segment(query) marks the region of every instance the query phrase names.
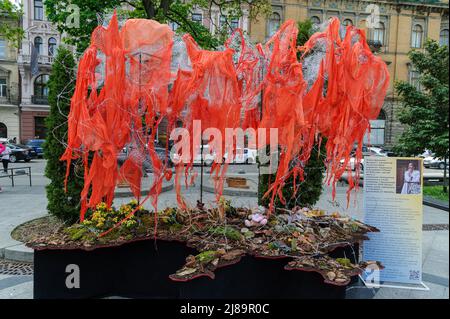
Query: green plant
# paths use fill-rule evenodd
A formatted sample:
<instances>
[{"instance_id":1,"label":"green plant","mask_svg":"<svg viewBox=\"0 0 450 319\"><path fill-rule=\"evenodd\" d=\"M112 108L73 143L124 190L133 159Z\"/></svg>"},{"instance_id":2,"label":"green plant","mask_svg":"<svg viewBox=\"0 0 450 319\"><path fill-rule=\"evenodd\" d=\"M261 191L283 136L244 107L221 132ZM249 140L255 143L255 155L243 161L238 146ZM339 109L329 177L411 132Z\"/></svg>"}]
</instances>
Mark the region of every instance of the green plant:
<instances>
[{"instance_id":1,"label":"green plant","mask_svg":"<svg viewBox=\"0 0 450 319\"><path fill-rule=\"evenodd\" d=\"M44 146L44 156L47 160L45 171L45 176L50 179L50 183L46 186L46 190L48 202L47 208L49 213L68 223L73 223L78 220L80 208L80 194L83 187L83 166L78 162L74 162L69 169L69 173L66 192L64 188L64 183L66 172L66 163L59 160L65 150L65 145L67 141L67 119L70 108L70 100L73 94L75 83L75 61L71 52L67 49L61 46L54 61L48 84L49 90L49 94L48 99L50 107L50 111L49 115L46 119L46 125L48 134Z\"/></svg>"},{"instance_id":2,"label":"green plant","mask_svg":"<svg viewBox=\"0 0 450 319\"><path fill-rule=\"evenodd\" d=\"M423 195L432 197L436 199L444 201L449 202L449 194L443 191L442 186L424 186L423 191Z\"/></svg>"},{"instance_id":3,"label":"green plant","mask_svg":"<svg viewBox=\"0 0 450 319\"><path fill-rule=\"evenodd\" d=\"M210 262L216 258L218 252L209 250L210 251L205 251L195 256L196 260L200 263L202 264L206 264Z\"/></svg>"},{"instance_id":4,"label":"green plant","mask_svg":"<svg viewBox=\"0 0 450 319\"><path fill-rule=\"evenodd\" d=\"M0 36L6 39L15 47L19 47L22 39L23 39L25 32L21 25L21 21L23 14L23 5L21 4L19 5L15 2L8 0L0 0Z\"/></svg>"},{"instance_id":5,"label":"green plant","mask_svg":"<svg viewBox=\"0 0 450 319\"><path fill-rule=\"evenodd\" d=\"M177 219L177 209L172 207L164 209L160 215L160 220L161 218L162 222L170 225L174 225L179 224L179 223Z\"/></svg>"},{"instance_id":6,"label":"green plant","mask_svg":"<svg viewBox=\"0 0 450 319\"><path fill-rule=\"evenodd\" d=\"M352 266L351 261L347 258L337 258L336 261L338 263L345 268L348 268Z\"/></svg>"},{"instance_id":7,"label":"green plant","mask_svg":"<svg viewBox=\"0 0 450 319\"><path fill-rule=\"evenodd\" d=\"M231 204L231 200L227 200L225 197L221 196L219 200L219 207L221 207L224 211L225 215L230 215L235 213L236 211L236 210Z\"/></svg>"},{"instance_id":8,"label":"green plant","mask_svg":"<svg viewBox=\"0 0 450 319\"><path fill-rule=\"evenodd\" d=\"M242 234L237 230L229 226L219 226L217 227L212 227L209 229L209 233L213 235L222 235L231 240L235 240L237 241L242 239Z\"/></svg>"},{"instance_id":9,"label":"green plant","mask_svg":"<svg viewBox=\"0 0 450 319\"><path fill-rule=\"evenodd\" d=\"M322 192L323 176L325 169L324 158L325 160L325 141L322 141L320 152L317 145L314 147L309 160L304 169L304 180L300 182L297 178L296 185L298 189L297 194L294 194L294 181L292 176L288 178L283 188L282 193L286 202L284 205L276 195L274 202L274 207L283 207L289 209L291 209L296 206L312 206L318 201ZM269 183L274 181L276 174L266 174L260 176L258 192L258 204L268 207L270 203L270 195L264 198L264 194L267 192Z\"/></svg>"}]
</instances>

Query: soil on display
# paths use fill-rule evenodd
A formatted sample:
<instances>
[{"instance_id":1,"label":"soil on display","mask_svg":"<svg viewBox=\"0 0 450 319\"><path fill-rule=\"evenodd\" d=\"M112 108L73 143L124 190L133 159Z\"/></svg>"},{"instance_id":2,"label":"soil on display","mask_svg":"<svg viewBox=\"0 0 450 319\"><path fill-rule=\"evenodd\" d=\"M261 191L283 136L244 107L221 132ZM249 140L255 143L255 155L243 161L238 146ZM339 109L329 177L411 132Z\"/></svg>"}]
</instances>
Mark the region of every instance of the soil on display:
<instances>
[{"instance_id":1,"label":"soil on display","mask_svg":"<svg viewBox=\"0 0 450 319\"><path fill-rule=\"evenodd\" d=\"M368 239L367 232L379 232L376 228L337 213L328 214L320 210L304 208L296 208L292 210L278 210L270 215L264 207L253 209L232 207L228 201L222 201L219 207L207 209L201 203L194 209L184 211L177 208L167 208L156 215L132 203L126 205L117 210L103 206L88 214L84 222L68 226L58 222L51 232L44 233L36 230L35 224L33 235L26 236L26 245L36 250L49 249L74 249L91 250L107 247L119 246L133 241L153 239L169 241L180 241L200 252L196 255L189 255L186 259L186 263L176 272L169 277L176 281L185 281L204 276L214 279L214 270L237 263L245 255L263 258L288 258L285 270L314 271L320 273L326 283L337 285L347 285L353 276L362 273L364 268L373 263L382 268L381 264L375 261L354 264L347 258L333 258L328 254L337 248L352 245ZM124 220L134 210L133 217Z\"/></svg>"}]
</instances>

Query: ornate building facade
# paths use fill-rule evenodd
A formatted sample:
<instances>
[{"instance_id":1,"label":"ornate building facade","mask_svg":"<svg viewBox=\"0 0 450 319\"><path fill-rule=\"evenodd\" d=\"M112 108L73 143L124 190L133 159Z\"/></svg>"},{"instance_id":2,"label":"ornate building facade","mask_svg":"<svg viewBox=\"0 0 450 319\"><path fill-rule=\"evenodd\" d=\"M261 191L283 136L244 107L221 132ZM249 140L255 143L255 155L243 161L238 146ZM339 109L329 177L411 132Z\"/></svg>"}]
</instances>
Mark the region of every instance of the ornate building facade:
<instances>
[{"instance_id":1,"label":"ornate building facade","mask_svg":"<svg viewBox=\"0 0 450 319\"><path fill-rule=\"evenodd\" d=\"M20 115L21 121L21 140L24 141L29 139L46 137L45 118L49 114L48 95L48 89L47 84L57 47L61 43L61 38L59 33L53 25L46 19L45 12L42 0L23 0L23 28L25 32L25 36L20 47L18 57L18 64L21 81L20 87L21 91Z\"/></svg>"},{"instance_id":2,"label":"ornate building facade","mask_svg":"<svg viewBox=\"0 0 450 319\"><path fill-rule=\"evenodd\" d=\"M19 77L17 61L17 48L8 40L0 35L0 138L5 138L12 139L15 137L19 139L20 130L19 125ZM13 25L17 23L4 14L0 12L0 19L2 19L2 23L7 23Z\"/></svg>"},{"instance_id":3,"label":"ornate building facade","mask_svg":"<svg viewBox=\"0 0 450 319\"><path fill-rule=\"evenodd\" d=\"M395 109L399 103L393 87L394 82L400 80L408 81L417 86L417 74L409 60L407 54L412 49L422 49L425 40L429 38L440 41L440 43L448 45L449 33L448 1L426 0L421 1L393 0L376 1L364 0L272 0L272 14L266 18L261 18L250 24L249 31L252 40L258 42L266 41L285 20L290 19L301 21L309 19L315 24L320 24L334 16L339 18L344 25L351 24L365 29L369 44L373 47L375 52L387 63L391 77L390 84L383 108L378 120L372 121L372 131L370 139L371 144L390 148L402 131L402 125L398 122ZM378 24L367 23L375 14L378 18Z\"/></svg>"}]
</instances>

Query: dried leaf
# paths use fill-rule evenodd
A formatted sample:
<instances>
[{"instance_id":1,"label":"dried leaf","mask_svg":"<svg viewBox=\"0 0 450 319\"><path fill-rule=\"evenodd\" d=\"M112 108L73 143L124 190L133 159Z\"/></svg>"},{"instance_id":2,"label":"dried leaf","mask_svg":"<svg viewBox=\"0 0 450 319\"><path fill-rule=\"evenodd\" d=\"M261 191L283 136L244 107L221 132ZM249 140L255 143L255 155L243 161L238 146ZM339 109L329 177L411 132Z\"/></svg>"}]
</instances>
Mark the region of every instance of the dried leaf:
<instances>
[{"instance_id":1,"label":"dried leaf","mask_svg":"<svg viewBox=\"0 0 450 319\"><path fill-rule=\"evenodd\" d=\"M327 273L327 278L331 281L332 281L336 278L336 274L333 272L331 271Z\"/></svg>"},{"instance_id":2,"label":"dried leaf","mask_svg":"<svg viewBox=\"0 0 450 319\"><path fill-rule=\"evenodd\" d=\"M182 269L175 274L179 276L181 277L189 275L194 273L198 270L195 268L184 268Z\"/></svg>"}]
</instances>

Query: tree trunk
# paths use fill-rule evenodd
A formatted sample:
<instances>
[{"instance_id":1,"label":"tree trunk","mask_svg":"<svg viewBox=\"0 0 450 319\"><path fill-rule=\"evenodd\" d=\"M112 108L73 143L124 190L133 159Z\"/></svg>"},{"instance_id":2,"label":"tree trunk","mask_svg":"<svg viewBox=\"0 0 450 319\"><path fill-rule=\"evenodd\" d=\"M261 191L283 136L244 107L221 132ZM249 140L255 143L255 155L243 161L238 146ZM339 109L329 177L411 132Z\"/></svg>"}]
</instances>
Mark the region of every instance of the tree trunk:
<instances>
[{"instance_id":1,"label":"tree trunk","mask_svg":"<svg viewBox=\"0 0 450 319\"><path fill-rule=\"evenodd\" d=\"M166 15L170 6L172 2L172 0L161 0L160 8L163 10L163 14Z\"/></svg>"},{"instance_id":2,"label":"tree trunk","mask_svg":"<svg viewBox=\"0 0 450 319\"><path fill-rule=\"evenodd\" d=\"M155 16L155 8L153 3L152 0L142 0L143 5L148 19L153 19Z\"/></svg>"}]
</instances>

